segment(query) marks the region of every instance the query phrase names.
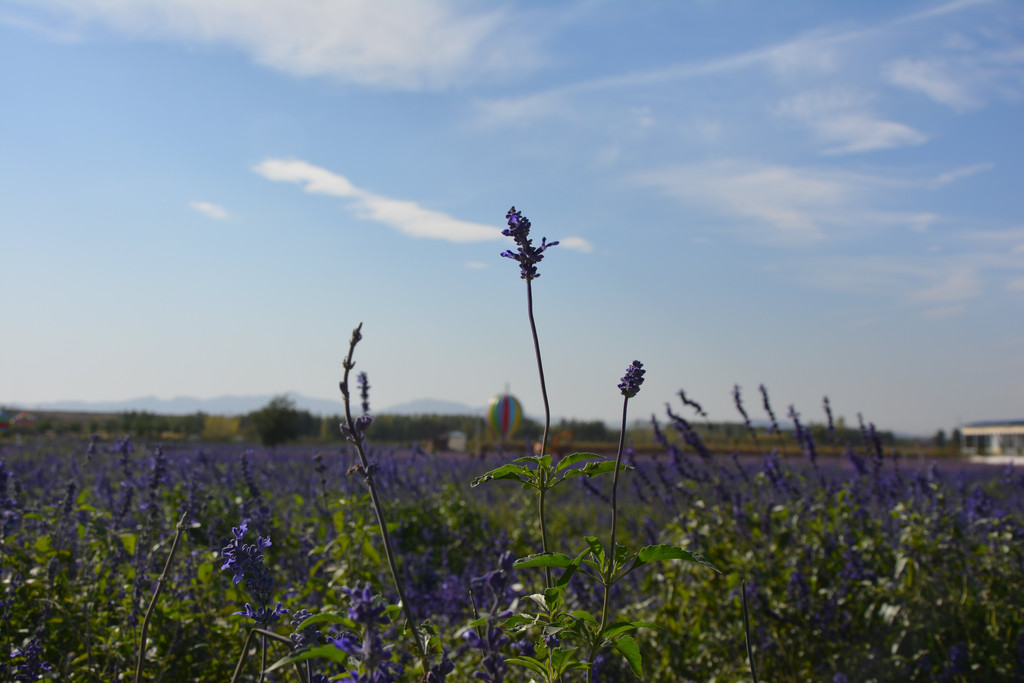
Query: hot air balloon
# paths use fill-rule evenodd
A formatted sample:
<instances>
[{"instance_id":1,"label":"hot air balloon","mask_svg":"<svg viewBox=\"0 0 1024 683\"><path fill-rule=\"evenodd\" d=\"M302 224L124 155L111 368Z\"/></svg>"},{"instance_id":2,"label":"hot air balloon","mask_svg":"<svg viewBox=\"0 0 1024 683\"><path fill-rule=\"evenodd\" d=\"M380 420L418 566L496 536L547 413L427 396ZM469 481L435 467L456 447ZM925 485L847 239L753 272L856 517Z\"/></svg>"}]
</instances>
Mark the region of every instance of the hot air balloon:
<instances>
[{"instance_id":1,"label":"hot air balloon","mask_svg":"<svg viewBox=\"0 0 1024 683\"><path fill-rule=\"evenodd\" d=\"M505 393L494 397L490 401L488 412L488 419L491 427L504 441L514 433L522 418L522 408L520 402L512 395Z\"/></svg>"}]
</instances>

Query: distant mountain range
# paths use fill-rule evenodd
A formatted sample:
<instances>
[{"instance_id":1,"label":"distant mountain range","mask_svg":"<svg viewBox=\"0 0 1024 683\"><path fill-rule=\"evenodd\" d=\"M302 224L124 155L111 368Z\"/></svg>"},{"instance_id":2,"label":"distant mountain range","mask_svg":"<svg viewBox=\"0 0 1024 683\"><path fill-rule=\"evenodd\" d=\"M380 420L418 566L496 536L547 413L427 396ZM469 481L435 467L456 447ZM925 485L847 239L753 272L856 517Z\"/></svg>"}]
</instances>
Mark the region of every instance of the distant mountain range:
<instances>
[{"instance_id":1,"label":"distant mountain range","mask_svg":"<svg viewBox=\"0 0 1024 683\"><path fill-rule=\"evenodd\" d=\"M182 397L163 399L151 396L112 402L58 401L31 404L15 403L0 404L8 409L52 411L115 413L134 411L168 415L182 415L200 412L213 415L242 415L259 409L267 404L274 396L238 396L227 395L209 399ZM424 398L373 411L378 414L393 414L410 415L414 414L475 415L483 414L485 407L474 407L456 402ZM334 415L343 413L342 399L330 400L313 398L294 393L287 393L288 397L293 400L297 408L319 415Z\"/></svg>"}]
</instances>

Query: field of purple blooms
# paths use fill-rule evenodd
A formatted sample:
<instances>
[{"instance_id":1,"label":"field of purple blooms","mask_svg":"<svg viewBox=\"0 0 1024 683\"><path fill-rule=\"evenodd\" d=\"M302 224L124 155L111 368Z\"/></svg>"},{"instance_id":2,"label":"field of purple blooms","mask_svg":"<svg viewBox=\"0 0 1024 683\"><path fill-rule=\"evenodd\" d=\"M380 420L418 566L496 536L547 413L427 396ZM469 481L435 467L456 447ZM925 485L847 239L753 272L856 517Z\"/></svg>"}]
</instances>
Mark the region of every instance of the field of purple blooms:
<instances>
[{"instance_id":1,"label":"field of purple blooms","mask_svg":"<svg viewBox=\"0 0 1024 683\"><path fill-rule=\"evenodd\" d=\"M764 435L766 456L752 460L702 454L690 425L669 419L663 455L632 459L620 499L622 535L642 543L673 543L699 551L723 571L718 575L694 563L668 562L616 585L615 603L624 620L642 617L659 626L638 631L645 681L751 681L745 657L740 582L746 583L753 654L760 681L1020 681L1024 675L1024 617L1018 596L1024 571L1024 474L1000 467L964 479L953 463L913 468L865 443L851 445L844 462L781 461ZM359 652L350 615L379 622L391 678L358 676L354 680L418 680L401 675L414 661L375 596L394 601L374 520L352 448L249 450L239 447L143 448L122 440L0 446L3 648L12 656L0 658L0 680L116 681L134 679L144 616L184 514L183 535L152 613L139 681L229 681L244 649L248 650L238 680L258 680L262 653L253 640L243 648L256 611L266 610L265 627L282 637L266 644L268 663L309 642ZM535 553L536 523L527 493L512 482L496 481L472 489L469 480L509 458L494 454L488 460L371 450L409 603L434 626L457 680L527 681L530 673L502 662L532 648L528 637L466 626L482 611L513 612L541 581L536 569L513 570L509 559ZM551 545L575 549L606 506L609 485L582 476L549 510ZM349 668L342 662L312 659L310 668L280 667L264 679L302 681L341 675ZM595 681L635 680L620 658L597 658ZM566 600L590 607L599 599L592 588L572 580ZM342 615L335 622L295 631L303 617L324 613Z\"/></svg>"}]
</instances>

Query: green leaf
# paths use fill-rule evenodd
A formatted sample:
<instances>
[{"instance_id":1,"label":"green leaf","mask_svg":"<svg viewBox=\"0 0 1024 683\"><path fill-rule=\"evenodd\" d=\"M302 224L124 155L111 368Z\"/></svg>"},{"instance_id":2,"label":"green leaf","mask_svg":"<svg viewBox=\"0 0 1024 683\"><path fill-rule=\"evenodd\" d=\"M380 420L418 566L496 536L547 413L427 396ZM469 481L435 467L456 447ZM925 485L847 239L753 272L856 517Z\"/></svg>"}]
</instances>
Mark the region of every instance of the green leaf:
<instances>
[{"instance_id":1,"label":"green leaf","mask_svg":"<svg viewBox=\"0 0 1024 683\"><path fill-rule=\"evenodd\" d=\"M583 537L588 546L590 553L596 558L597 562L602 566L599 568L603 570L603 564L605 560L605 555L603 547L600 541L595 536Z\"/></svg>"},{"instance_id":2,"label":"green leaf","mask_svg":"<svg viewBox=\"0 0 1024 683\"><path fill-rule=\"evenodd\" d=\"M643 676L642 665L642 661L638 644L631 636L624 636L613 643L613 647L622 655L629 665L635 675L639 678Z\"/></svg>"},{"instance_id":3,"label":"green leaf","mask_svg":"<svg viewBox=\"0 0 1024 683\"><path fill-rule=\"evenodd\" d=\"M475 487L484 482L492 480L505 479L509 479L519 481L525 485L534 479L533 469L511 463L507 463L484 474L477 477L471 482L471 486Z\"/></svg>"},{"instance_id":4,"label":"green leaf","mask_svg":"<svg viewBox=\"0 0 1024 683\"><path fill-rule=\"evenodd\" d=\"M326 613L320 613L311 616L302 621L294 630L299 630L304 629L310 626L322 623L337 624L343 625L350 629L355 627L354 622L346 616L340 614Z\"/></svg>"},{"instance_id":5,"label":"green leaf","mask_svg":"<svg viewBox=\"0 0 1024 683\"><path fill-rule=\"evenodd\" d=\"M128 555L134 555L138 538L137 534L128 533L120 534L120 539L125 550Z\"/></svg>"},{"instance_id":6,"label":"green leaf","mask_svg":"<svg viewBox=\"0 0 1024 683\"><path fill-rule=\"evenodd\" d=\"M664 544L643 547L639 550L627 573L648 563L673 559L681 559L693 561L711 569L718 573L722 573L719 569L699 553L689 551L677 546Z\"/></svg>"},{"instance_id":7,"label":"green leaf","mask_svg":"<svg viewBox=\"0 0 1024 683\"><path fill-rule=\"evenodd\" d=\"M380 566L381 562L380 553L374 547L368 538L363 540L361 548L363 555L376 565Z\"/></svg>"},{"instance_id":8,"label":"green leaf","mask_svg":"<svg viewBox=\"0 0 1024 683\"><path fill-rule=\"evenodd\" d=\"M325 645L300 651L279 660L266 669L268 673L296 662L299 662L314 658L323 659L341 664L345 664L347 662L349 655L339 648L333 645Z\"/></svg>"},{"instance_id":9,"label":"green leaf","mask_svg":"<svg viewBox=\"0 0 1024 683\"><path fill-rule=\"evenodd\" d=\"M537 618L535 617L523 614L514 614L502 622L502 627L509 631L517 631L527 627L531 627L537 623ZM486 617L480 621L486 622Z\"/></svg>"},{"instance_id":10,"label":"green leaf","mask_svg":"<svg viewBox=\"0 0 1024 683\"><path fill-rule=\"evenodd\" d=\"M51 549L51 540L48 535L44 535L37 538L34 543L34 549L39 553L48 553Z\"/></svg>"},{"instance_id":11,"label":"green leaf","mask_svg":"<svg viewBox=\"0 0 1024 683\"><path fill-rule=\"evenodd\" d=\"M612 640L617 636L641 628L658 628L656 623L644 621L637 621L633 622L619 622L609 625L602 634L603 639L608 640Z\"/></svg>"},{"instance_id":12,"label":"green leaf","mask_svg":"<svg viewBox=\"0 0 1024 683\"><path fill-rule=\"evenodd\" d=\"M591 623L598 626L598 621L589 611L583 610L573 610L569 615L577 619Z\"/></svg>"},{"instance_id":13,"label":"green leaf","mask_svg":"<svg viewBox=\"0 0 1024 683\"><path fill-rule=\"evenodd\" d=\"M565 568L572 566L575 564L573 559L561 553L548 552L546 553L540 553L517 559L513 565L516 568L546 567Z\"/></svg>"},{"instance_id":14,"label":"green leaf","mask_svg":"<svg viewBox=\"0 0 1024 683\"><path fill-rule=\"evenodd\" d=\"M544 589L543 595L545 603L552 612L556 612L560 609L562 604L565 585L563 584Z\"/></svg>"},{"instance_id":15,"label":"green leaf","mask_svg":"<svg viewBox=\"0 0 1024 683\"><path fill-rule=\"evenodd\" d=\"M546 674L543 663L531 657L522 657L505 659L506 663L519 665L543 676Z\"/></svg>"},{"instance_id":16,"label":"green leaf","mask_svg":"<svg viewBox=\"0 0 1024 683\"><path fill-rule=\"evenodd\" d=\"M580 563L589 551L584 549L572 562L571 566L567 567L554 585L558 587L563 587L567 585L571 578L579 567Z\"/></svg>"},{"instance_id":17,"label":"green leaf","mask_svg":"<svg viewBox=\"0 0 1024 683\"><path fill-rule=\"evenodd\" d=\"M600 458L601 456L591 453L579 452L564 456L556 466L554 470L556 474L576 463L584 460Z\"/></svg>"},{"instance_id":18,"label":"green leaf","mask_svg":"<svg viewBox=\"0 0 1024 683\"><path fill-rule=\"evenodd\" d=\"M533 601L543 609L547 611L548 607L545 598L543 594L538 593L525 596L527 600L528 599Z\"/></svg>"},{"instance_id":19,"label":"green leaf","mask_svg":"<svg viewBox=\"0 0 1024 683\"><path fill-rule=\"evenodd\" d=\"M555 648L550 652L551 658L551 664L556 680L561 680L564 673L570 669L588 669L590 665L579 661L571 656L577 650L573 649Z\"/></svg>"}]
</instances>

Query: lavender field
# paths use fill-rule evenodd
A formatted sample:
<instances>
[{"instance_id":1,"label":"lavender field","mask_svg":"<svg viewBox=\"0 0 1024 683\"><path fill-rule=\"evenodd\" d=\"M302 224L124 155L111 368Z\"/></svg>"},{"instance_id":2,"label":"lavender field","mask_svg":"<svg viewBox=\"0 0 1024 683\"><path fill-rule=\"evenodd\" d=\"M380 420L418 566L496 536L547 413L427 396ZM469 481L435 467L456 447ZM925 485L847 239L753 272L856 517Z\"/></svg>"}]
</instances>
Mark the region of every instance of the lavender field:
<instances>
[{"instance_id":1,"label":"lavender field","mask_svg":"<svg viewBox=\"0 0 1024 683\"><path fill-rule=\"evenodd\" d=\"M1019 585L1024 572L1024 473L1000 467L966 482L952 465L912 468L866 444L851 444L845 467L784 462L770 452L741 466L726 454L702 457L668 424L665 453L637 460L623 475L621 525L630 543L672 543L700 552L722 571L674 560L616 585L617 621L643 617L659 626L637 630L645 681L751 681L745 657L740 582L746 582L753 653L760 681L1019 680L1024 676L1024 617L1019 608ZM130 681L135 675L142 622L182 517L185 531L152 614L140 681L231 680L251 619L237 612L267 608L280 614L267 628L284 638L267 644L269 663L313 639L332 644L360 625L349 621L295 631L302 610L349 619L349 607L373 603L359 588L393 601L378 532L360 478L347 473L357 461L354 449L204 447L136 447L127 441L48 443L0 447L3 603L3 680ZM451 680L529 681L531 672L502 661L536 649L534 632L503 633L500 626L467 628L477 614L513 615L543 581L536 569L513 570L509 559L535 553L536 523L528 493L503 480L471 488L470 479L509 459L494 455L487 461L404 451L371 450L410 604L437 629L439 644L454 667ZM608 486L580 476L548 511L552 546L577 550L608 495ZM312 659L310 668L283 667L266 674L265 680L310 680L317 675L365 680L417 680L413 655L394 640L397 620L380 626L389 643L387 677L336 661ZM270 598L260 606L224 566L224 549L245 520L245 543L271 539L262 554ZM594 661L595 681L634 680L623 659L605 654ZM591 586L572 580L564 599L574 607L591 608L599 598ZM261 652L253 641L238 680L258 680Z\"/></svg>"}]
</instances>

